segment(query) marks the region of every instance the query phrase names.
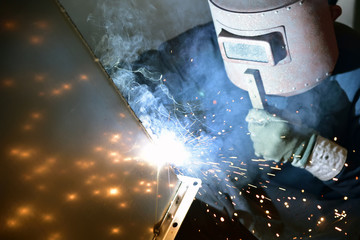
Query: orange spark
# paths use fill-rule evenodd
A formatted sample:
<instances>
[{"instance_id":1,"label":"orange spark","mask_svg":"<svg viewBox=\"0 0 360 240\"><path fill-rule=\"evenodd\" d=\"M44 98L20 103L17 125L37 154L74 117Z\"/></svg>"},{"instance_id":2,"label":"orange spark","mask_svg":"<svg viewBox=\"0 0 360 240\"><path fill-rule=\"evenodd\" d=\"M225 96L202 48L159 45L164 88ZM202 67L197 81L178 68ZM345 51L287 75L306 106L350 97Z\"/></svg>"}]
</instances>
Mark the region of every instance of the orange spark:
<instances>
[{"instance_id":1,"label":"orange spark","mask_svg":"<svg viewBox=\"0 0 360 240\"><path fill-rule=\"evenodd\" d=\"M72 193L67 195L67 200L69 201L73 201L77 199L78 198L76 193Z\"/></svg>"},{"instance_id":2,"label":"orange spark","mask_svg":"<svg viewBox=\"0 0 360 240\"><path fill-rule=\"evenodd\" d=\"M81 74L80 76L80 80L85 81L89 80L88 79L88 76L84 74Z\"/></svg>"},{"instance_id":3,"label":"orange spark","mask_svg":"<svg viewBox=\"0 0 360 240\"><path fill-rule=\"evenodd\" d=\"M30 43L34 45L39 45L43 43L44 42L44 38L41 36L37 36L33 35L35 36L31 36L29 40Z\"/></svg>"},{"instance_id":4,"label":"orange spark","mask_svg":"<svg viewBox=\"0 0 360 240\"><path fill-rule=\"evenodd\" d=\"M16 82L12 79L6 79L2 81L3 86L8 87L10 87L14 85L15 83Z\"/></svg>"},{"instance_id":5,"label":"orange spark","mask_svg":"<svg viewBox=\"0 0 360 240\"><path fill-rule=\"evenodd\" d=\"M7 30L13 30L15 29L17 24L15 23L17 22L10 20L8 20L4 22L3 27Z\"/></svg>"}]
</instances>

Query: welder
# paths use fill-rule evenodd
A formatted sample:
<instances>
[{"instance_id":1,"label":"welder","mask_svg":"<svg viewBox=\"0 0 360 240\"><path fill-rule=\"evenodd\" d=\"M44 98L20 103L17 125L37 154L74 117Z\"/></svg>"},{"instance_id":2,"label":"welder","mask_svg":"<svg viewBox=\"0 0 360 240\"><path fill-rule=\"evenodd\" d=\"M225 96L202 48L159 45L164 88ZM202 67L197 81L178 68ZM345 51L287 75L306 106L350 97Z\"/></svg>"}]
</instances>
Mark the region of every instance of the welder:
<instances>
[{"instance_id":1,"label":"welder","mask_svg":"<svg viewBox=\"0 0 360 240\"><path fill-rule=\"evenodd\" d=\"M173 96L177 104L182 103L186 105L196 104L199 116L203 113L202 124L203 128L197 131L198 135L212 134L213 149L208 150L214 155L204 155L215 167L200 172L203 179L203 192L196 197L206 204L204 208L211 213L210 207L225 211L228 216L218 221L215 225L227 224L231 226L214 230L200 224L203 229L195 229L193 239L231 239L240 237L231 233L237 225L245 228L259 239L359 239L360 209L358 202L360 194L360 155L360 101L360 35L353 30L334 21L341 15L341 9L335 1L319 0L240 0L208 0L213 19L211 23L196 27L165 43L158 50L145 53L132 67L133 71L145 66L148 71L161 73L162 82L149 81L143 74L137 74L137 83L146 85L159 98ZM157 84L167 88L166 94L161 93ZM129 102L137 114L136 103Z\"/></svg>"},{"instance_id":2,"label":"welder","mask_svg":"<svg viewBox=\"0 0 360 240\"><path fill-rule=\"evenodd\" d=\"M275 95L288 96L295 95L306 91L321 83L333 71L338 55L335 36L331 21L336 19L341 13L339 6L329 6L323 1L315 1L309 2L289 0L285 1L236 1L222 1L212 0L210 3L216 31L226 70L231 81L239 87L247 90L252 94L253 89L247 84L245 75L247 69L255 69L259 71L259 80L264 86L264 93ZM253 105L257 109L252 109L247 116L251 138L254 143L255 154L269 160L288 162L295 166L304 168L322 180L330 180L340 172L344 165L347 154L346 149L314 132L310 132L300 128L300 133L293 131L289 123L263 110L263 106Z\"/></svg>"}]
</instances>

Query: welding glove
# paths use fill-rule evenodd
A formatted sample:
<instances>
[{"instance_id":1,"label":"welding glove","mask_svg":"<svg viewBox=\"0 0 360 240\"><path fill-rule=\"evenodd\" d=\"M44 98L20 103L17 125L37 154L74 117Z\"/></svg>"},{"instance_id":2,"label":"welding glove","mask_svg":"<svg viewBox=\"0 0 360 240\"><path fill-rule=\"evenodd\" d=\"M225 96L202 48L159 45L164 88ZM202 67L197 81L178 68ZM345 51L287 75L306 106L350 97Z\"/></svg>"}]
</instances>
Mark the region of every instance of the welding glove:
<instances>
[{"instance_id":1,"label":"welding glove","mask_svg":"<svg viewBox=\"0 0 360 240\"><path fill-rule=\"evenodd\" d=\"M294 166L304 168L307 162L316 141L316 136L315 132L309 129L305 128L295 131L295 127L287 121L264 110L260 109L251 109L246 118L251 139L252 139L256 157L262 157L266 160L273 160L277 162L290 162Z\"/></svg>"}]
</instances>

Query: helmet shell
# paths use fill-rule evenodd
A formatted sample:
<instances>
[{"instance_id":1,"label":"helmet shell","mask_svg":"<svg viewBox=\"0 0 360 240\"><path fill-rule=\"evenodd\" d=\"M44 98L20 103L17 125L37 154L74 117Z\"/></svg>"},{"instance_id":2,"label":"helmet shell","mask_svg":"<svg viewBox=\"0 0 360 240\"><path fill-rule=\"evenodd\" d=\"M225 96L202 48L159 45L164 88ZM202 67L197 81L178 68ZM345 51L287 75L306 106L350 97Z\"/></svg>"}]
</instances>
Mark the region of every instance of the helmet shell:
<instances>
[{"instance_id":1,"label":"helmet shell","mask_svg":"<svg viewBox=\"0 0 360 240\"><path fill-rule=\"evenodd\" d=\"M338 57L338 51L331 14L327 0L270 0L244 0L240 1L222 0L209 0L210 7L214 24L218 38L219 46L223 56L225 68L228 76L233 83L240 88L248 90L244 72L248 69L254 69L259 70L264 88L266 94L285 96L295 95L307 91L320 83L332 73ZM275 48L282 49L284 57L277 61L271 61L267 63L232 59L227 56L225 44L228 41L251 41L256 44L255 40L274 33L282 36L282 46L268 47L271 57L276 57ZM265 44L272 45L264 40Z\"/></svg>"}]
</instances>

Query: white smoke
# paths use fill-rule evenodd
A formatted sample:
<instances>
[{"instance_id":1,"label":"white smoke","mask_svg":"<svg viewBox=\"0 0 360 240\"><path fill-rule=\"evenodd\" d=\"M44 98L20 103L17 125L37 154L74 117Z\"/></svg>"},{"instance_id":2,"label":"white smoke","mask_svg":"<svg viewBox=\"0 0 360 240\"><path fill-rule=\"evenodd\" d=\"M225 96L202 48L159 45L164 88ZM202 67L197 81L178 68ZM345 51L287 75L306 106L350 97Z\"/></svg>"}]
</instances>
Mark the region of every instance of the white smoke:
<instances>
[{"instance_id":1,"label":"white smoke","mask_svg":"<svg viewBox=\"0 0 360 240\"><path fill-rule=\"evenodd\" d=\"M120 62L125 63L133 62L143 52L150 49L156 49L163 42L200 23L204 23L210 20L210 14L206 0L196 1L188 0L184 1L160 0L151 1L139 0L129 0L125 1L111 0L97 0L95 9L87 16L87 22L93 30L91 38L87 40L95 54L106 68L110 68L116 65Z\"/></svg>"}]
</instances>

